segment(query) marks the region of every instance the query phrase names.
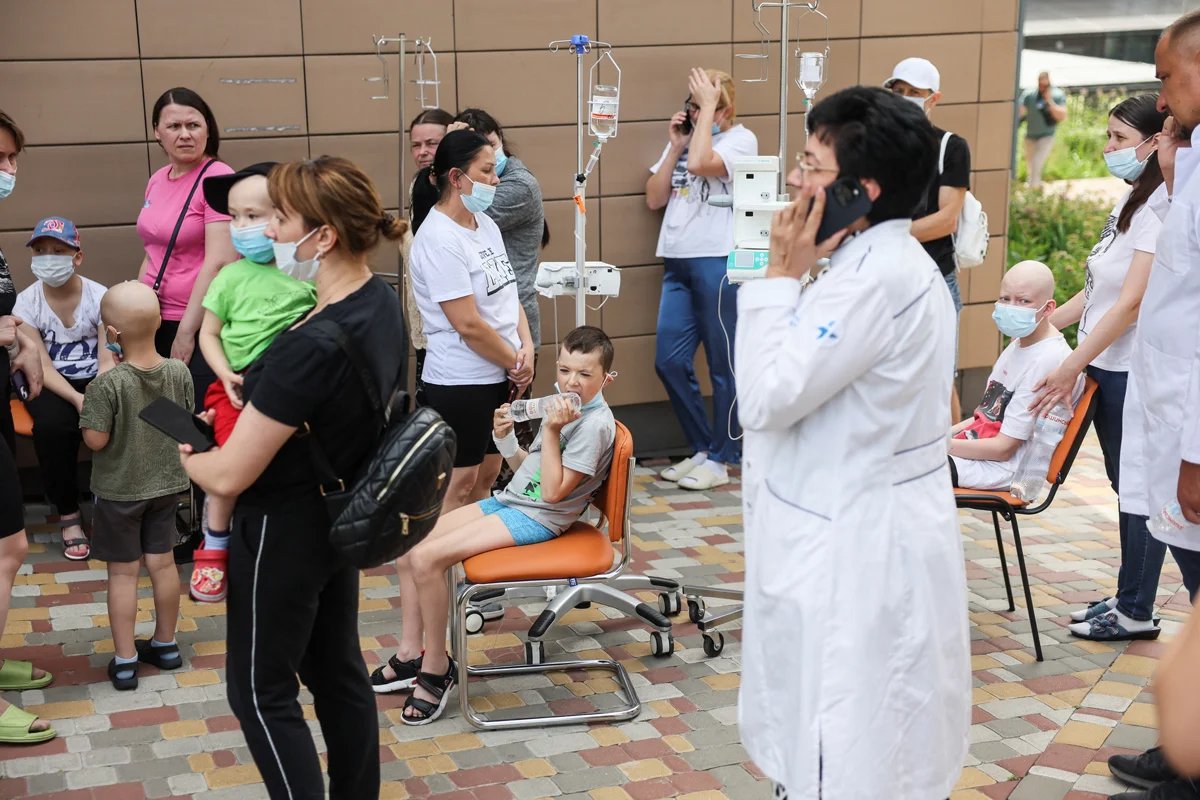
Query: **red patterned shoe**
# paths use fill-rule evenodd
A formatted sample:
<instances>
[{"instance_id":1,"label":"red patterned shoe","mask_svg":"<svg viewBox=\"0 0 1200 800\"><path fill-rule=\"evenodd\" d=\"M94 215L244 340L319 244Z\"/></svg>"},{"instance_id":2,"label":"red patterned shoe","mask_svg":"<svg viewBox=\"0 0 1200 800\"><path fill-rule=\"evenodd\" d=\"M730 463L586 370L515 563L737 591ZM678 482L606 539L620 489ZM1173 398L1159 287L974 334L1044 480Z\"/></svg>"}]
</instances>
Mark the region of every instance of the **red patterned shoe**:
<instances>
[{"instance_id":1,"label":"red patterned shoe","mask_svg":"<svg viewBox=\"0 0 1200 800\"><path fill-rule=\"evenodd\" d=\"M228 554L228 550L211 550L197 547L194 554L194 567L190 584L190 595L195 601L213 603L225 600L227 593L226 577Z\"/></svg>"}]
</instances>

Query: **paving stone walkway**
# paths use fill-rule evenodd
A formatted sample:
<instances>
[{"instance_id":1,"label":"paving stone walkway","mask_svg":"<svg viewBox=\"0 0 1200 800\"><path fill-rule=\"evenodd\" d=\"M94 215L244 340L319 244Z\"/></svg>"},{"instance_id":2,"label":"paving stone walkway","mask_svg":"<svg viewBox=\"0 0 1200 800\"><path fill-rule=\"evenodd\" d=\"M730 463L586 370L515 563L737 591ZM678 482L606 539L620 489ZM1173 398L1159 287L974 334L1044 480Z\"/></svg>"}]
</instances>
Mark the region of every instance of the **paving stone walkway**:
<instances>
[{"instance_id":1,"label":"paving stone walkway","mask_svg":"<svg viewBox=\"0 0 1200 800\"><path fill-rule=\"evenodd\" d=\"M1121 788L1109 777L1104 760L1112 753L1139 750L1155 742L1153 705L1146 688L1164 641L1115 646L1077 641L1065 631L1065 612L1114 590L1119 560L1116 509L1093 438L1082 452L1069 482L1050 511L1022 526L1046 661L1036 664L1023 599L1008 613L991 519L963 512L974 668L972 747L953 800L1097 800ZM145 666L138 691L118 694L105 677L112 644L108 638L103 564L65 562L39 507L30 507L31 555L14 588L13 606L0 646L6 656L32 660L57 676L48 688L6 697L53 721L61 736L46 744L24 748L0 746L0 798L79 800L180 797L219 800L266 797L224 694L224 606L184 602L179 637L187 664L179 671L161 674ZM484 733L472 731L457 712L424 729L403 727L399 718L402 697L381 697L379 707L385 797L501 800L552 797L610 800L666 798L754 800L771 794L740 745L735 719L740 653L736 625L721 656L706 658L697 629L683 615L676 619L676 653L664 660L651 656L648 630L601 607L573 611L549 638L546 655L613 656L628 666L644 705L640 718L620 725ZM651 464L639 468L633 512L634 569L697 583L738 584L742 579L740 497L737 482L706 494L687 493L655 480ZM615 685L605 677L573 675L498 679L472 693L476 709L583 710L612 702ZM393 570L384 568L364 576L361 595L361 644L373 667L396 645L398 593ZM537 598L523 597L471 642L473 663L521 659L524 631L542 607ZM1177 631L1189 610L1176 567L1168 558L1159 594L1165 639ZM151 631L149 585L143 580L138 634ZM1020 585L1010 541L1009 562L1019 599Z\"/></svg>"}]
</instances>

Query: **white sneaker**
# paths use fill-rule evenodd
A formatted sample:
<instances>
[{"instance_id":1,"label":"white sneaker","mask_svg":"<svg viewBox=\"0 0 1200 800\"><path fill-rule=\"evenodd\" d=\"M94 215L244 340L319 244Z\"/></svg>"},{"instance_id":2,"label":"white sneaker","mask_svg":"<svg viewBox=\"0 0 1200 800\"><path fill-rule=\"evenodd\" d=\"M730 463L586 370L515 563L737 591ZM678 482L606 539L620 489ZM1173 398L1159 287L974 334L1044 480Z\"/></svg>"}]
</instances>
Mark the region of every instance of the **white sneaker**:
<instances>
[{"instance_id":1,"label":"white sneaker","mask_svg":"<svg viewBox=\"0 0 1200 800\"><path fill-rule=\"evenodd\" d=\"M664 469L660 473L660 478L666 481L677 482L686 476L707 460L707 453L697 453L692 456Z\"/></svg>"},{"instance_id":2,"label":"white sneaker","mask_svg":"<svg viewBox=\"0 0 1200 800\"><path fill-rule=\"evenodd\" d=\"M711 461L706 461L694 469L678 481L679 488L688 490L701 491L728 484L730 480L725 465Z\"/></svg>"}]
</instances>

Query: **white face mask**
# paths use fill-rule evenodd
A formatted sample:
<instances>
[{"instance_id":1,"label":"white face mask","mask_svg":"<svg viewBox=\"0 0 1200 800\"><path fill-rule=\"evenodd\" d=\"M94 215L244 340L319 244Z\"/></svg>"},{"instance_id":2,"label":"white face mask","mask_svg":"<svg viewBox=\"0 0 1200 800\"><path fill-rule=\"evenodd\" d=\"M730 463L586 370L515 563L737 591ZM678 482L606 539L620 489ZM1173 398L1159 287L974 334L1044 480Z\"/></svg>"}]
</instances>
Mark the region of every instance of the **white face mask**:
<instances>
[{"instance_id":1,"label":"white face mask","mask_svg":"<svg viewBox=\"0 0 1200 800\"><path fill-rule=\"evenodd\" d=\"M295 259L297 247L314 234L318 229L314 229L295 242L283 243L278 242L272 243L276 266L286 274L300 281L308 281L314 279L318 271L320 258L319 252L312 258L301 261Z\"/></svg>"},{"instance_id":2,"label":"white face mask","mask_svg":"<svg viewBox=\"0 0 1200 800\"><path fill-rule=\"evenodd\" d=\"M901 98L917 106L924 114L926 111L925 103L928 98L920 97L904 96Z\"/></svg>"},{"instance_id":3,"label":"white face mask","mask_svg":"<svg viewBox=\"0 0 1200 800\"><path fill-rule=\"evenodd\" d=\"M31 259L31 269L34 275L50 287L57 288L65 284L74 273L73 256L69 255L34 255Z\"/></svg>"}]
</instances>

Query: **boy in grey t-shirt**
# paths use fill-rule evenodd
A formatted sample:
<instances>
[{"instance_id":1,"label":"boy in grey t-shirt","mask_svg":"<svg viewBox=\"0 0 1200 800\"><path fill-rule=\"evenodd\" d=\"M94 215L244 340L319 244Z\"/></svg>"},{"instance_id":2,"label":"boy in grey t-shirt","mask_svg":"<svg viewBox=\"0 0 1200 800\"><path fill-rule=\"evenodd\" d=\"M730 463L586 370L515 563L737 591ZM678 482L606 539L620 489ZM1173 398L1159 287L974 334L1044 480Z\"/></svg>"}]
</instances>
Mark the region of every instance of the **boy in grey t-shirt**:
<instances>
[{"instance_id":1,"label":"boy in grey t-shirt","mask_svg":"<svg viewBox=\"0 0 1200 800\"><path fill-rule=\"evenodd\" d=\"M417 597L418 603L402 603L402 637L396 654L370 676L374 691L382 693L415 687L401 714L405 725L424 725L438 718L445 709L456 670L446 651L445 628L449 602L445 571L464 559L501 548L545 542L559 535L578 519L609 472L614 447L615 421L600 392L612 379L613 345L601 329L582 325L564 338L556 365L559 391L578 393L583 405L578 411L564 398L559 398L542 420L541 429L527 454L517 443L507 403L495 413L493 435L499 450L515 471L511 483L494 497L456 509L442 516L429 536L398 561L402 598Z\"/></svg>"}]
</instances>

